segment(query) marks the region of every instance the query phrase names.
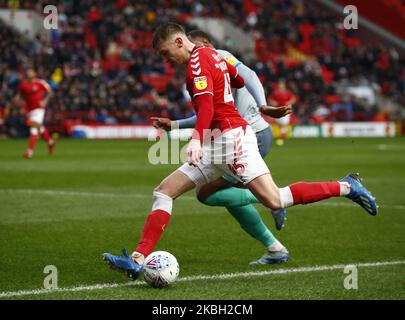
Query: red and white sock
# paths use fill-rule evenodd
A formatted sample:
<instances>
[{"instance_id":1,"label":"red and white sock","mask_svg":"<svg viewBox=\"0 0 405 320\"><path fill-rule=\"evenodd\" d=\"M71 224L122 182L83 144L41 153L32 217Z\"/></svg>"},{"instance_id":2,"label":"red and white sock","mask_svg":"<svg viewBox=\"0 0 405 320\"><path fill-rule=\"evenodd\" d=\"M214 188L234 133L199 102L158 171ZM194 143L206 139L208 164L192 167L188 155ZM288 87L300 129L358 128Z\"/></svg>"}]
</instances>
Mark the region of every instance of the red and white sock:
<instances>
[{"instance_id":1,"label":"red and white sock","mask_svg":"<svg viewBox=\"0 0 405 320\"><path fill-rule=\"evenodd\" d=\"M47 143L49 144L53 143L53 140L50 135L47 129L45 128L47 127L41 127L41 132L42 136Z\"/></svg>"},{"instance_id":2,"label":"red and white sock","mask_svg":"<svg viewBox=\"0 0 405 320\"><path fill-rule=\"evenodd\" d=\"M337 182L314 182L310 183L306 182L298 182L293 184L288 187L280 188L280 197L281 207L284 208L290 207L294 205L301 204L306 204L316 202L333 197L346 196L350 191L350 184L346 182L335 181Z\"/></svg>"},{"instance_id":3,"label":"red and white sock","mask_svg":"<svg viewBox=\"0 0 405 320\"><path fill-rule=\"evenodd\" d=\"M31 134L29 138L28 151L31 153L33 153L34 150L37 142L38 140L38 135L35 135Z\"/></svg>"},{"instance_id":4,"label":"red and white sock","mask_svg":"<svg viewBox=\"0 0 405 320\"><path fill-rule=\"evenodd\" d=\"M148 216L143 229L140 242L132 255L133 259L138 263L144 262L142 260L150 254L153 250L160 238L168 224L170 220L173 202L173 199L169 197L164 194L157 192L153 192L153 200L152 211Z\"/></svg>"}]
</instances>

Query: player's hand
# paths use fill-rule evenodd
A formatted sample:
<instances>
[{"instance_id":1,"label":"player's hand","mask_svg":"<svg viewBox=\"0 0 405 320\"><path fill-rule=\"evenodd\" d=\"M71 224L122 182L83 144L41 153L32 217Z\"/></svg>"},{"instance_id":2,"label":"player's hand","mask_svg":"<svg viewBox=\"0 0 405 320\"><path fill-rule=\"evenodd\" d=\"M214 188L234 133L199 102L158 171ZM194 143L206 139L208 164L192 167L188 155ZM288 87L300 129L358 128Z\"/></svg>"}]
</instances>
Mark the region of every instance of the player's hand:
<instances>
[{"instance_id":1,"label":"player's hand","mask_svg":"<svg viewBox=\"0 0 405 320\"><path fill-rule=\"evenodd\" d=\"M285 106L278 107L268 106L262 106L259 108L260 112L271 117L276 118L281 118L287 115L292 113L292 107L291 105L287 105Z\"/></svg>"},{"instance_id":2,"label":"player's hand","mask_svg":"<svg viewBox=\"0 0 405 320\"><path fill-rule=\"evenodd\" d=\"M202 156L202 149L200 140L195 139L191 139L188 145L187 150L187 160L188 164L195 166L196 166L199 161L201 160Z\"/></svg>"},{"instance_id":3,"label":"player's hand","mask_svg":"<svg viewBox=\"0 0 405 320\"><path fill-rule=\"evenodd\" d=\"M149 118L152 120L153 120L153 126L158 129L162 129L166 131L171 131L173 127L172 125L172 121L170 119L166 118L154 117Z\"/></svg>"}]
</instances>

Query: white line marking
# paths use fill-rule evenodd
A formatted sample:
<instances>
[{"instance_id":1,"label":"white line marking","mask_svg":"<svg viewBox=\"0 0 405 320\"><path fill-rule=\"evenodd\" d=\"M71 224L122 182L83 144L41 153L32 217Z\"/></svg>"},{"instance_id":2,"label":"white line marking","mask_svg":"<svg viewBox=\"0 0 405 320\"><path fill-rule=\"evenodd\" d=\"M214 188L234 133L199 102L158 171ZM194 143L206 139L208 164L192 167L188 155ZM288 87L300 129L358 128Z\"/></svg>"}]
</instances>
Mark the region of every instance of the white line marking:
<instances>
[{"instance_id":1,"label":"white line marking","mask_svg":"<svg viewBox=\"0 0 405 320\"><path fill-rule=\"evenodd\" d=\"M152 194L144 194L134 193L132 194L125 190L126 194L110 193L85 192L75 191L54 190L36 189L0 189L0 193L5 192L14 193L41 194L53 196L59 195L60 196L66 196L103 197L118 197L133 198L147 198L152 199ZM311 205L331 207L352 207L357 205L351 202L337 202L327 201L325 202L319 202L311 204ZM379 208L390 209L405 210L405 205L397 205L393 204L391 205L380 205ZM177 199L190 200L196 201L196 198L192 196L182 196Z\"/></svg>"},{"instance_id":2,"label":"white line marking","mask_svg":"<svg viewBox=\"0 0 405 320\"><path fill-rule=\"evenodd\" d=\"M352 202L341 202L343 203L333 202L328 201L326 202L321 202L310 204L316 206L336 207L352 207L357 205ZM405 209L405 205L379 205L379 208L390 209L404 210Z\"/></svg>"},{"instance_id":3,"label":"white line marking","mask_svg":"<svg viewBox=\"0 0 405 320\"><path fill-rule=\"evenodd\" d=\"M392 150L405 149L405 145L395 144L379 144L378 146L377 144L377 149L380 150L384 151L387 150Z\"/></svg>"},{"instance_id":4,"label":"white line marking","mask_svg":"<svg viewBox=\"0 0 405 320\"><path fill-rule=\"evenodd\" d=\"M397 265L405 265L405 260L401 260L399 261L389 261L365 263L353 263L334 265L314 266L295 268L280 269L264 271L231 273L225 274L203 275L190 276L182 277L177 280L179 282L187 282L205 280L225 280L243 277L268 276L269 275L298 273L317 272L328 271L344 269L347 265L356 266L359 268L374 267ZM142 281L138 281L123 283L111 283L81 286L66 288L62 288L51 290L42 289L34 290L25 290L10 292L0 292L0 298L6 298L30 295L37 295L64 292L75 292L97 290L113 288L118 288L130 286L136 286L147 285Z\"/></svg>"},{"instance_id":5,"label":"white line marking","mask_svg":"<svg viewBox=\"0 0 405 320\"><path fill-rule=\"evenodd\" d=\"M126 193L127 194L109 193L87 192L68 191L60 190L54 190L32 189L0 189L0 192L18 193L37 194L41 194L53 196L73 196L96 197L115 197L138 198L148 198L152 199L152 194ZM195 198L190 196L183 196L178 199L195 200Z\"/></svg>"}]
</instances>

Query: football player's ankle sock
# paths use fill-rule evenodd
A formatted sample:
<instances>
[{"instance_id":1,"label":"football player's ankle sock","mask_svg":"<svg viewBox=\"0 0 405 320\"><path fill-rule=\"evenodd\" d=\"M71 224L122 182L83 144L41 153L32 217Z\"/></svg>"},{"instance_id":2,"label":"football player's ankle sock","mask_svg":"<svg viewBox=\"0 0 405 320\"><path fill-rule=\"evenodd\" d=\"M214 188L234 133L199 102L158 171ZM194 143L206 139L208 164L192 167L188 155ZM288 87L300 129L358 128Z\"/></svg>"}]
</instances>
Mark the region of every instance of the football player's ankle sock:
<instances>
[{"instance_id":1,"label":"football player's ankle sock","mask_svg":"<svg viewBox=\"0 0 405 320\"><path fill-rule=\"evenodd\" d=\"M145 259L145 256L141 253L134 251L131 255L132 258L134 262L139 264L143 264Z\"/></svg>"},{"instance_id":2,"label":"football player's ankle sock","mask_svg":"<svg viewBox=\"0 0 405 320\"><path fill-rule=\"evenodd\" d=\"M313 182L309 183L305 182L298 182L286 187L280 189L280 197L281 207L284 208L299 204L306 204L315 202L332 197L337 197L341 196L341 186L339 182Z\"/></svg>"},{"instance_id":3,"label":"football player's ankle sock","mask_svg":"<svg viewBox=\"0 0 405 320\"><path fill-rule=\"evenodd\" d=\"M49 134L48 130L44 127L43 126L43 130L41 130L42 132L42 136L47 143L49 144L53 142L53 141Z\"/></svg>"},{"instance_id":4,"label":"football player's ankle sock","mask_svg":"<svg viewBox=\"0 0 405 320\"><path fill-rule=\"evenodd\" d=\"M350 193L351 187L350 188L350 183L343 181L339 181L340 187L340 196L346 196Z\"/></svg>"},{"instance_id":5,"label":"football player's ankle sock","mask_svg":"<svg viewBox=\"0 0 405 320\"><path fill-rule=\"evenodd\" d=\"M211 206L222 206L229 207L244 206L250 204L259 202L249 190L233 187L220 190L209 196L202 202L205 204Z\"/></svg>"},{"instance_id":6,"label":"football player's ankle sock","mask_svg":"<svg viewBox=\"0 0 405 320\"><path fill-rule=\"evenodd\" d=\"M158 192L153 192L153 199L152 212L148 216L142 231L141 239L135 251L144 255L144 257L148 256L153 250L159 240L161 236L168 224L170 220L172 208L173 200L169 197L163 194Z\"/></svg>"},{"instance_id":7,"label":"football player's ankle sock","mask_svg":"<svg viewBox=\"0 0 405 320\"><path fill-rule=\"evenodd\" d=\"M285 248L277 239L274 243L267 247L268 251L274 252L275 251L279 251L283 249L285 249Z\"/></svg>"},{"instance_id":8,"label":"football player's ankle sock","mask_svg":"<svg viewBox=\"0 0 405 320\"><path fill-rule=\"evenodd\" d=\"M36 144L38 140L38 135L35 135L31 134L29 138L29 142L28 147L29 151L33 152L35 148Z\"/></svg>"},{"instance_id":9,"label":"football player's ankle sock","mask_svg":"<svg viewBox=\"0 0 405 320\"><path fill-rule=\"evenodd\" d=\"M271 232L263 222L259 213L253 205L249 204L249 205L233 207L227 207L227 209L232 215L239 223L242 229L254 238L261 242L264 246L268 247L275 243L277 240Z\"/></svg>"}]
</instances>

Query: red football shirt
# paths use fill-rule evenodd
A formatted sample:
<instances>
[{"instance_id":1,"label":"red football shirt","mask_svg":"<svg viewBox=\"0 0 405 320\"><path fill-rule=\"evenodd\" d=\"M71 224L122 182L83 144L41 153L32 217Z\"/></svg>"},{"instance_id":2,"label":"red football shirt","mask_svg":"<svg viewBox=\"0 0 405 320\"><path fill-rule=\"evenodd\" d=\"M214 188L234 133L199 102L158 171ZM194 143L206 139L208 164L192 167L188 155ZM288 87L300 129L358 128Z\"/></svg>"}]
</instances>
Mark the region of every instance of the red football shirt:
<instances>
[{"instance_id":1,"label":"red football shirt","mask_svg":"<svg viewBox=\"0 0 405 320\"><path fill-rule=\"evenodd\" d=\"M280 91L282 90L275 90L271 96L270 97L271 100L275 100L277 103L277 107L285 106L287 102L294 98L295 97L293 93L292 95L292 92L288 90Z\"/></svg>"},{"instance_id":2,"label":"red football shirt","mask_svg":"<svg viewBox=\"0 0 405 320\"><path fill-rule=\"evenodd\" d=\"M220 57L216 51L208 47L203 47L195 46L192 52L187 66L186 81L187 90L192 98L197 115L197 124L199 123L198 119L205 110L199 110L198 104L194 102L198 97L205 94L212 95L213 109L213 114L208 128L199 128L202 129L217 129L224 130L247 125L246 121L241 117L234 105L234 100L232 94L232 90L231 81L238 78L238 73L236 68Z\"/></svg>"},{"instance_id":3,"label":"red football shirt","mask_svg":"<svg viewBox=\"0 0 405 320\"><path fill-rule=\"evenodd\" d=\"M31 111L35 109L42 108L41 103L45 96L45 93L49 90L49 86L44 80L38 79L34 79L33 81L29 81L23 80L20 85L19 92L23 97L26 103L26 108L27 112Z\"/></svg>"}]
</instances>

